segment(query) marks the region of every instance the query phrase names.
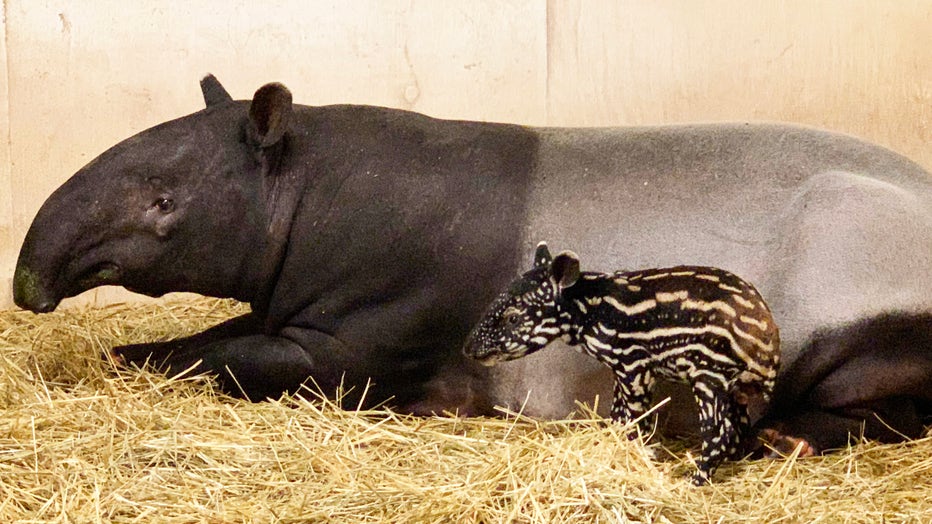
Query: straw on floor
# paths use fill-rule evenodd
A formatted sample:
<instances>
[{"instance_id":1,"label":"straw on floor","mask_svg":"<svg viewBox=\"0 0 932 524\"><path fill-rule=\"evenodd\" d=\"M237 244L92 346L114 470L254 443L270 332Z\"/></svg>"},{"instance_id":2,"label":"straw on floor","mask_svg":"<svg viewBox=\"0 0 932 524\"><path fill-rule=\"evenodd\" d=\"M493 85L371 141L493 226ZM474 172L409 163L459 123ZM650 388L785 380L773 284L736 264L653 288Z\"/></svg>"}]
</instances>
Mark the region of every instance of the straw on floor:
<instances>
[{"instance_id":1,"label":"straw on floor","mask_svg":"<svg viewBox=\"0 0 932 524\"><path fill-rule=\"evenodd\" d=\"M732 462L719 470L712 485L698 489L689 484L692 451L677 442L629 441L625 428L604 424L592 416L570 421L540 421L510 413L499 419L413 418L382 410L341 409L331 402L293 398L254 404L227 398L203 378L171 379L148 371L118 370L102 356L112 345L163 339L192 333L248 309L230 301L200 299L162 304L76 309L39 316L20 311L0 311L0 522L816 522L932 522L932 437L899 445L862 444L819 458Z\"/></svg>"}]
</instances>

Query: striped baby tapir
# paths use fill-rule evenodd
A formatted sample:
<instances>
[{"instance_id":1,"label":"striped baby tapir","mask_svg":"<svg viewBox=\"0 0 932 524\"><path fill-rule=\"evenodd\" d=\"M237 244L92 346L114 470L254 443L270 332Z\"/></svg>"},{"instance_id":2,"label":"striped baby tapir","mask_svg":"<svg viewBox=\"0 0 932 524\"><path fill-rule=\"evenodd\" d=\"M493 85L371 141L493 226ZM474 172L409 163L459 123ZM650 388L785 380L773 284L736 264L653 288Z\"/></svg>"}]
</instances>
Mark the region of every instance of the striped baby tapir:
<instances>
[{"instance_id":1,"label":"striped baby tapir","mask_svg":"<svg viewBox=\"0 0 932 524\"><path fill-rule=\"evenodd\" d=\"M608 365L616 375L611 417L617 421L630 421L641 417L642 431L650 427L643 416L651 406L651 388L659 378L689 383L698 403L702 447L694 482L702 485L723 460L741 455L750 430L748 404L768 402L779 365L779 333L768 306L754 287L732 273L712 267L684 266L611 273L581 272L578 256L568 250L552 257L545 242L537 246L533 268L515 281L495 300L465 341L464 354L487 365L518 358L539 350L558 339Z\"/></svg>"}]
</instances>

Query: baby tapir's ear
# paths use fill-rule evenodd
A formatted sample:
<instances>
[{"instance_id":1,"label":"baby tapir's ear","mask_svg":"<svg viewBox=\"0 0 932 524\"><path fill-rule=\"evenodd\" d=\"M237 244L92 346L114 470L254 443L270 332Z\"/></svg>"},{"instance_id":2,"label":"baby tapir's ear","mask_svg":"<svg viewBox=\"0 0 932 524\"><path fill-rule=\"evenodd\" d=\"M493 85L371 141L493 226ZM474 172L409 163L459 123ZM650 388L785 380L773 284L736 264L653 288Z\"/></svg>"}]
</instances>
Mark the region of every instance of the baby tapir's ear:
<instances>
[{"instance_id":1,"label":"baby tapir's ear","mask_svg":"<svg viewBox=\"0 0 932 524\"><path fill-rule=\"evenodd\" d=\"M580 264L578 255L570 251L563 251L554 258L552 264L552 274L559 293L565 289L574 285L580 277Z\"/></svg>"},{"instance_id":2,"label":"baby tapir's ear","mask_svg":"<svg viewBox=\"0 0 932 524\"><path fill-rule=\"evenodd\" d=\"M537 246L534 257L534 268L547 267L550 265L553 260L547 245L546 242L542 241Z\"/></svg>"}]
</instances>

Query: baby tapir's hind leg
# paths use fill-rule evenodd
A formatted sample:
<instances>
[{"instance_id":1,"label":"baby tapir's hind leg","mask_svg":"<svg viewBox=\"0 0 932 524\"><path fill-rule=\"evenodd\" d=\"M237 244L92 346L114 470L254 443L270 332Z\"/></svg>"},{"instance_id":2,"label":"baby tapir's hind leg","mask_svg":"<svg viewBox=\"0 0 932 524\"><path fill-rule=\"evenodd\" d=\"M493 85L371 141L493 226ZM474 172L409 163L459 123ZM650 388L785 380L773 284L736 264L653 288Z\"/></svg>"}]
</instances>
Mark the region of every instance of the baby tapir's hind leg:
<instances>
[{"instance_id":1,"label":"baby tapir's hind leg","mask_svg":"<svg viewBox=\"0 0 932 524\"><path fill-rule=\"evenodd\" d=\"M727 386L720 381L710 377L700 377L694 381L693 386L699 409L700 432L702 440L701 453L697 466L698 470L693 480L696 485L705 484L710 478L713 471L727 458L734 455L739 437L738 422L732 418L738 412L734 402L728 392Z\"/></svg>"},{"instance_id":2,"label":"baby tapir's hind leg","mask_svg":"<svg viewBox=\"0 0 932 524\"><path fill-rule=\"evenodd\" d=\"M737 402L733 397L728 401L731 408L730 420L735 424L735 432L734 439L727 451L729 459L740 460L751 451L749 447L748 437L751 433L750 417L747 406Z\"/></svg>"}]
</instances>

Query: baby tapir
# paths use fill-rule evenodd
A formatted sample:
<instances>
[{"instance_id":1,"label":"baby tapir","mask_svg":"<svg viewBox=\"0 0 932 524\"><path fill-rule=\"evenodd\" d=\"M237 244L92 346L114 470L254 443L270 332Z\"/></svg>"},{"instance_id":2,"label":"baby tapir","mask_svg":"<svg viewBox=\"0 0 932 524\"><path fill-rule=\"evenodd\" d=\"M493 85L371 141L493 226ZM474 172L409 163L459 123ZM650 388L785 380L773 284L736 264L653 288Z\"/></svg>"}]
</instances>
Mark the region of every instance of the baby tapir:
<instances>
[{"instance_id":1,"label":"baby tapir","mask_svg":"<svg viewBox=\"0 0 932 524\"><path fill-rule=\"evenodd\" d=\"M552 258L545 242L538 245L533 267L496 299L466 340L464 354L487 365L518 358L541 349L559 337L612 368L616 377L611 417L618 422L640 418L650 406L650 391L657 377L690 383L698 402L702 445L695 482L703 485L721 462L742 452L741 443L750 430L747 406L753 400L769 401L779 364L779 334L769 309L753 286L727 271L709 267L685 266L612 273L580 272L579 258L567 250Z\"/></svg>"}]
</instances>

